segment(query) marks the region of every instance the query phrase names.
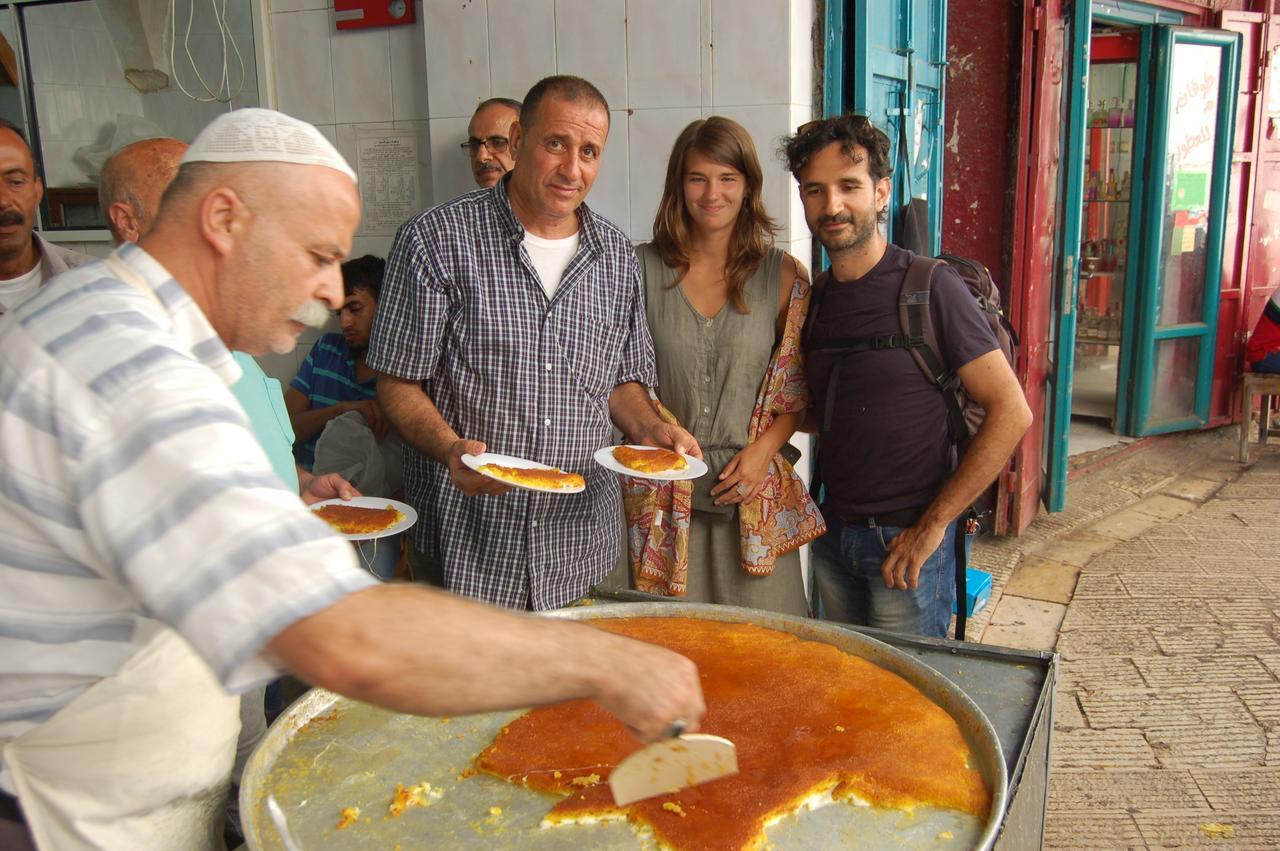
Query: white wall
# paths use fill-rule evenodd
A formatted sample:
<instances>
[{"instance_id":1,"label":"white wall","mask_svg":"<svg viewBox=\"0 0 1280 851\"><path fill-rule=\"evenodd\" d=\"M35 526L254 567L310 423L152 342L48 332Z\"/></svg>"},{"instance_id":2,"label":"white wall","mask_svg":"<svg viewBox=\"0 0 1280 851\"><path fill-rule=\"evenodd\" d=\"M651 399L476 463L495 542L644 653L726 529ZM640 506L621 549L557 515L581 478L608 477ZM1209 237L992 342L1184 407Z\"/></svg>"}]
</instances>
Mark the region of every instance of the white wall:
<instances>
[{"instance_id":1,"label":"white wall","mask_svg":"<svg viewBox=\"0 0 1280 851\"><path fill-rule=\"evenodd\" d=\"M765 202L783 227L778 242L805 261L809 255L809 239L792 180L775 155L778 139L811 117L813 0L426 0L426 62L435 203L475 187L459 144L465 139L467 123L476 104L492 95L519 98L541 77L556 73L577 74L595 82L610 103L612 124L600 176L587 202L638 241L648 240L671 146L680 130L692 120L718 113L739 121L753 134L765 169Z\"/></svg>"},{"instance_id":2,"label":"white wall","mask_svg":"<svg viewBox=\"0 0 1280 851\"><path fill-rule=\"evenodd\" d=\"M474 188L467 158L459 148L475 105L493 95L519 98L541 77L557 73L579 74L598 85L610 103L612 124L601 173L587 202L639 242L649 238L669 151L680 129L696 118L720 113L739 121L753 134L765 169L765 201L782 228L778 243L807 263L811 246L792 180L775 155L778 139L811 117L813 0L418 0L416 25L337 32L329 0L270 0L270 38L277 109L316 124L354 162L357 127L412 127L419 131L423 204L437 203ZM307 334L294 354L261 358L265 371L287 382L317 335ZM357 233L353 253L387 254L392 237Z\"/></svg>"},{"instance_id":3,"label":"white wall","mask_svg":"<svg viewBox=\"0 0 1280 851\"><path fill-rule=\"evenodd\" d=\"M354 165L356 158L356 128L413 128L419 132L420 182L424 207L432 197L423 14L419 0L415 24L373 29L336 31L331 0L271 0L269 22L277 109L316 125ZM287 384L320 332L306 332L292 355L272 355L258 358L265 372ZM370 253L386 257L393 237L356 231L352 256Z\"/></svg>"}]
</instances>

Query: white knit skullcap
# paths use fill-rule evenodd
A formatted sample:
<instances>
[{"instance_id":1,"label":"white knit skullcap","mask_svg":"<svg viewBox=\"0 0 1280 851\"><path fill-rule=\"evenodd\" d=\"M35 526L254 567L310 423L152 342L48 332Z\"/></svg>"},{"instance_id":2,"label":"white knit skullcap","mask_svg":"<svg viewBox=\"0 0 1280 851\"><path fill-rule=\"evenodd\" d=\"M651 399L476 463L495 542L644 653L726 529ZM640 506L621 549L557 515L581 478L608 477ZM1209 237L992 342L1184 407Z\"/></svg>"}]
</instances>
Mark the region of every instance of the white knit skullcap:
<instances>
[{"instance_id":1,"label":"white knit skullcap","mask_svg":"<svg viewBox=\"0 0 1280 851\"><path fill-rule=\"evenodd\" d=\"M222 114L205 127L186 151L180 162L213 162L224 163L247 162L277 162L330 167L357 181L357 175L344 158L320 131L310 124L273 110L260 108L241 108Z\"/></svg>"}]
</instances>

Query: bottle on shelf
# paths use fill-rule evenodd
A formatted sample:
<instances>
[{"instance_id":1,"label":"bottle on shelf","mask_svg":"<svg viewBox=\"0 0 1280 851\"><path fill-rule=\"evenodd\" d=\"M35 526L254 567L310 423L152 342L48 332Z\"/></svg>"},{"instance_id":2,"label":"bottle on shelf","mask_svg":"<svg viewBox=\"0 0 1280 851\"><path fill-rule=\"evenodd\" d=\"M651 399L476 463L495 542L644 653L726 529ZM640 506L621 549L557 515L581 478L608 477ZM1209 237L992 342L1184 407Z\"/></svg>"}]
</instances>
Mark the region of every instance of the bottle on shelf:
<instances>
[{"instance_id":1,"label":"bottle on shelf","mask_svg":"<svg viewBox=\"0 0 1280 851\"><path fill-rule=\"evenodd\" d=\"M1130 200L1131 186L1131 176L1129 170L1124 170L1119 190L1120 194L1120 200Z\"/></svg>"},{"instance_id":2,"label":"bottle on shelf","mask_svg":"<svg viewBox=\"0 0 1280 851\"><path fill-rule=\"evenodd\" d=\"M1118 196L1118 187L1114 169L1110 169L1106 186L1105 197L1108 200L1116 200Z\"/></svg>"},{"instance_id":3,"label":"bottle on shelf","mask_svg":"<svg viewBox=\"0 0 1280 851\"><path fill-rule=\"evenodd\" d=\"M1092 127L1107 127L1108 115L1105 104L1105 99L1099 99L1097 103L1090 112L1089 119L1089 125Z\"/></svg>"},{"instance_id":4,"label":"bottle on shelf","mask_svg":"<svg viewBox=\"0 0 1280 851\"><path fill-rule=\"evenodd\" d=\"M1123 114L1118 97L1113 97L1111 107L1108 113L1108 126L1114 128L1122 126L1123 118Z\"/></svg>"},{"instance_id":5,"label":"bottle on shelf","mask_svg":"<svg viewBox=\"0 0 1280 851\"><path fill-rule=\"evenodd\" d=\"M1085 193L1086 200L1091 201L1098 200L1098 191L1099 177L1098 172L1095 170L1091 172L1090 179L1086 182Z\"/></svg>"},{"instance_id":6,"label":"bottle on shelf","mask_svg":"<svg viewBox=\"0 0 1280 851\"><path fill-rule=\"evenodd\" d=\"M1134 109L1134 98L1129 98L1126 102L1123 112L1122 119L1122 126L1130 128L1134 127L1135 116Z\"/></svg>"}]
</instances>

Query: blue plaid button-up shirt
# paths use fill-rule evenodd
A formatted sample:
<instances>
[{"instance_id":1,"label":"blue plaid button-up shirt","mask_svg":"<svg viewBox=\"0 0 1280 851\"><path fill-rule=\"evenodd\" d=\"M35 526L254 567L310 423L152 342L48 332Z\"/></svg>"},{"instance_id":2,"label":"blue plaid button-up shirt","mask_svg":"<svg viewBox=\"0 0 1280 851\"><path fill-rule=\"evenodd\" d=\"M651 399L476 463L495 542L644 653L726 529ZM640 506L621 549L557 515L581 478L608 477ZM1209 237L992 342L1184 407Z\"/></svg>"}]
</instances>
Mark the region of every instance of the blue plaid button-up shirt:
<instances>
[{"instance_id":1,"label":"blue plaid button-up shirt","mask_svg":"<svg viewBox=\"0 0 1280 851\"><path fill-rule=\"evenodd\" d=\"M619 229L584 206L579 208L580 244L553 297L549 301L523 243L524 229L511 210L504 180L491 189L472 192L424 212L400 228L391 251L366 362L375 370L419 381L446 421L463 438L484 441L489 451L526 458L585 475L587 487L581 494L547 494L515 489L501 495L464 496L451 482L448 467L407 448L405 476L407 496L419 513L414 542L422 552L440 559L449 590L509 607L547 609L574 601L603 579L617 558L621 536L620 495L616 476L591 460L594 451L613 442L608 400L615 386L628 382L655 384L654 352L646 322L639 268L632 244Z\"/></svg>"}]
</instances>

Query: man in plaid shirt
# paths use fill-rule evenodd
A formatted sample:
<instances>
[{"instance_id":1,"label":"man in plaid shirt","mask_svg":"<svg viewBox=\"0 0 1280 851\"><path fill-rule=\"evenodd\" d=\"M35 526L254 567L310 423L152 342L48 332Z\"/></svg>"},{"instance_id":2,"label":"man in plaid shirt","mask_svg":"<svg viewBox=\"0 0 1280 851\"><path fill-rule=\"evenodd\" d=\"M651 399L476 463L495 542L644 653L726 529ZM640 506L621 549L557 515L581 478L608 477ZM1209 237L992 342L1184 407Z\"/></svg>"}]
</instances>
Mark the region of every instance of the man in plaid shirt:
<instances>
[{"instance_id":1,"label":"man in plaid shirt","mask_svg":"<svg viewBox=\"0 0 1280 851\"><path fill-rule=\"evenodd\" d=\"M592 462L592 452L611 443L614 423L631 442L668 447L700 457L700 450L690 433L659 420L645 390L656 382L652 342L646 324L638 263L627 235L582 203L596 178L609 128L608 102L592 84L577 77L557 76L542 80L529 91L510 137L517 161L509 176L491 188L467 194L418 215L400 229L391 252L367 361L379 373L379 401L408 446L405 474L407 495L421 515L414 534L414 570L456 592L505 606L541 610L572 603L603 579L615 562L622 536L617 476ZM578 495L514 490L465 468L460 455L486 451L512 455L583 474L588 487Z\"/></svg>"}]
</instances>

